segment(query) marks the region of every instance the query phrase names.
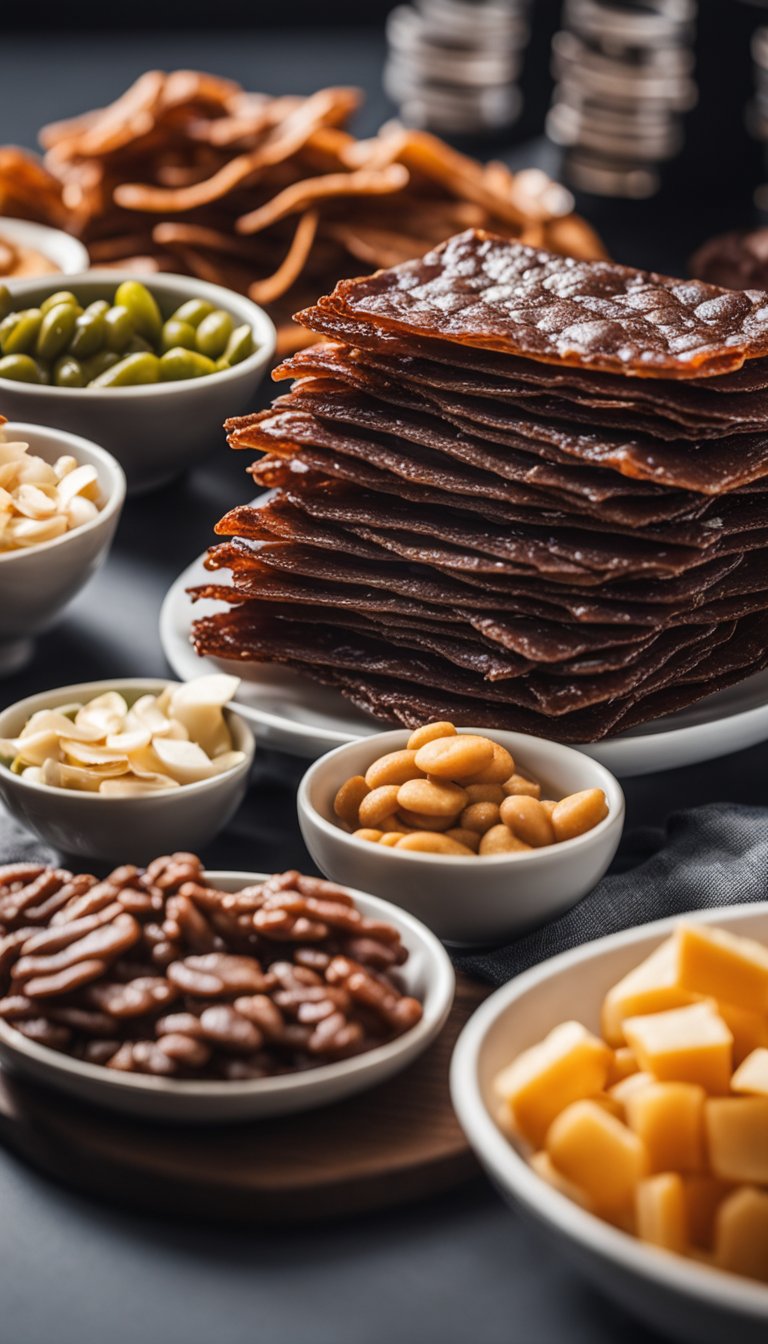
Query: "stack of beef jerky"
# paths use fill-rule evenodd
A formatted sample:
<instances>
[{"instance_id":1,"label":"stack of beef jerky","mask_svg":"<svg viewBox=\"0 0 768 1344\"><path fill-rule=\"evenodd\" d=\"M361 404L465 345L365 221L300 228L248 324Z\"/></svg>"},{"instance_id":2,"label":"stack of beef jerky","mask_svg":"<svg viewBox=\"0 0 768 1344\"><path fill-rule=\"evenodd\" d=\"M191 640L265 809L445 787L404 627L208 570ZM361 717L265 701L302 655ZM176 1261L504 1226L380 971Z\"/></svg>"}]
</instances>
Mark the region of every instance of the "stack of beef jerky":
<instances>
[{"instance_id":1,"label":"stack of beef jerky","mask_svg":"<svg viewBox=\"0 0 768 1344\"><path fill-rule=\"evenodd\" d=\"M574 261L471 230L417 260L339 286L298 320L328 339L287 361L275 376L297 381L269 410L229 422L231 446L265 453L249 469L257 483L277 490L259 506L234 508L216 528L228 540L210 551L208 567L231 572L231 587L212 582L195 595L226 601L226 609L195 622L194 641L201 654L286 665L334 687L376 717L412 725L430 718L524 730L572 741L591 741L671 712L768 664L768 293L729 291L600 262Z\"/></svg>"}]
</instances>

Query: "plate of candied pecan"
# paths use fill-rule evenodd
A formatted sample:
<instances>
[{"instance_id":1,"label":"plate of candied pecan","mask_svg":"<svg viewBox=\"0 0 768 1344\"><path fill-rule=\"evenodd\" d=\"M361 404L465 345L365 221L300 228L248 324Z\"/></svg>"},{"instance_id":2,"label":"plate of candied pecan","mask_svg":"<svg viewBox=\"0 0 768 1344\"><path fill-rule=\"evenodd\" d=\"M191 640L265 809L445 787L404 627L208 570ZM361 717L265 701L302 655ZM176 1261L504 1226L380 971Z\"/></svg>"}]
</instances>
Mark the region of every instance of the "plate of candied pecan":
<instances>
[{"instance_id":1,"label":"plate of candied pecan","mask_svg":"<svg viewBox=\"0 0 768 1344\"><path fill-rule=\"evenodd\" d=\"M103 879L29 862L0 866L0 1062L9 1070L87 1101L151 1119L196 1122L232 1121L286 1114L327 1104L381 1082L413 1061L437 1037L450 1011L454 990L453 968L439 941L417 920L383 900L293 871L276 874L205 870L196 855L180 853L154 859L145 869L123 864Z\"/></svg>"}]
</instances>

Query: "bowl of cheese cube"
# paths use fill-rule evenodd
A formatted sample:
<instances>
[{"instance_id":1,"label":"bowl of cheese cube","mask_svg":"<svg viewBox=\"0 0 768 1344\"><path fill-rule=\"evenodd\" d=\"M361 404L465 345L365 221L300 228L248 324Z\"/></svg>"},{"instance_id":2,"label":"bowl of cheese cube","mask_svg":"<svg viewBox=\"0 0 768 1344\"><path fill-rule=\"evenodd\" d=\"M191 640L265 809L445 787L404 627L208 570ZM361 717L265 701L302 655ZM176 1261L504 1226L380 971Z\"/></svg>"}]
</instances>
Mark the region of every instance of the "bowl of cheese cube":
<instances>
[{"instance_id":1,"label":"bowl of cheese cube","mask_svg":"<svg viewBox=\"0 0 768 1344\"><path fill-rule=\"evenodd\" d=\"M768 902L691 913L610 936L543 962L500 989L478 1009L459 1038L451 1068L452 1102L473 1149L502 1194L539 1224L599 1287L655 1328L697 1344L719 1344L736 1336L742 1344L768 1339Z\"/></svg>"}]
</instances>

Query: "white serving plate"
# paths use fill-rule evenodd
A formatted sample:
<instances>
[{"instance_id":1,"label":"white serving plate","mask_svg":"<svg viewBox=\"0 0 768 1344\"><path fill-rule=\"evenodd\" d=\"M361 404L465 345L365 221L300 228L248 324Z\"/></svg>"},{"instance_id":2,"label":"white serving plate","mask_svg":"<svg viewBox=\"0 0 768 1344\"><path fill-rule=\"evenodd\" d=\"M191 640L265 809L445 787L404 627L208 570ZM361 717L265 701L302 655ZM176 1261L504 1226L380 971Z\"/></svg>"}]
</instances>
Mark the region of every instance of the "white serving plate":
<instances>
[{"instance_id":1,"label":"white serving plate","mask_svg":"<svg viewBox=\"0 0 768 1344\"><path fill-rule=\"evenodd\" d=\"M397 929L410 956L399 972L406 991L423 1001L423 1016L418 1025L394 1040L355 1057L294 1074L236 1082L212 1080L177 1080L118 1072L84 1062L36 1043L0 1019L0 1063L9 1070L85 1101L154 1121L219 1123L248 1120L314 1109L374 1086L406 1067L426 1049L442 1030L453 1002L455 979L452 964L437 938L421 923L395 906L365 893L349 890L364 915L387 921ZM222 890L234 891L265 878L263 873L217 870L206 873L207 879Z\"/></svg>"},{"instance_id":2,"label":"white serving plate","mask_svg":"<svg viewBox=\"0 0 768 1344\"><path fill-rule=\"evenodd\" d=\"M711 695L686 710L602 742L578 747L622 778L658 772L723 756L768 739L768 671L757 674L731 688ZM242 679L236 702L240 714L259 730L259 742L291 754L313 759L334 748L382 730L382 722L358 711L340 694L281 666L238 662L237 673ZM193 604L185 590L217 578L204 568L202 554L184 570L166 594L160 617L160 635L164 653L175 674L184 681L213 671L233 671L233 662L197 656L189 640L192 620L225 608L225 604L206 601ZM551 721L556 738L556 720Z\"/></svg>"},{"instance_id":3,"label":"white serving plate","mask_svg":"<svg viewBox=\"0 0 768 1344\"><path fill-rule=\"evenodd\" d=\"M496 1186L525 1216L541 1224L550 1238L600 1289L660 1331L691 1344L764 1344L768 1336L768 1287L645 1244L592 1215L542 1180L498 1127L492 1115L492 1084L497 1071L562 1020L574 1018L599 1031L599 1008L606 990L664 939L681 920L718 925L737 933L768 940L768 901L750 905L717 908L665 919L594 941L535 966L497 991L475 1012L459 1038L451 1065L451 1096L458 1118L475 1152Z\"/></svg>"}]
</instances>

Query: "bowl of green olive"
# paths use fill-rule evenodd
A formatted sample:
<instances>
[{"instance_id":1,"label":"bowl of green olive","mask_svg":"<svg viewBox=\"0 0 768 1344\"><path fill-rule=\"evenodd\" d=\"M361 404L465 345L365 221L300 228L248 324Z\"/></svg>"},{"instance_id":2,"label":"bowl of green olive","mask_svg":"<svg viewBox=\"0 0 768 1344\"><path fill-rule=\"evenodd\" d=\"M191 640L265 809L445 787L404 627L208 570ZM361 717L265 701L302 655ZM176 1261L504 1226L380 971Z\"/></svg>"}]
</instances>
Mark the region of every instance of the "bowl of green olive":
<instances>
[{"instance_id":1,"label":"bowl of green olive","mask_svg":"<svg viewBox=\"0 0 768 1344\"><path fill-rule=\"evenodd\" d=\"M139 279L109 270L94 270L60 279L49 276L0 284L0 406L8 418L50 426L90 438L108 449L124 467L130 493L141 493L165 484L205 455L219 441L224 419L248 410L257 387L275 352L275 328L266 313L251 300L225 288L189 277L164 274Z\"/></svg>"}]
</instances>

